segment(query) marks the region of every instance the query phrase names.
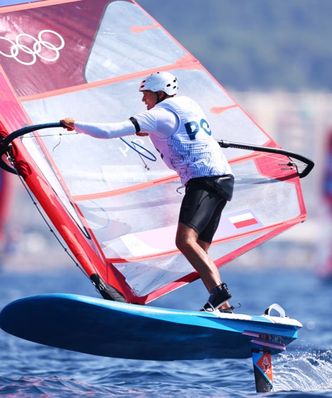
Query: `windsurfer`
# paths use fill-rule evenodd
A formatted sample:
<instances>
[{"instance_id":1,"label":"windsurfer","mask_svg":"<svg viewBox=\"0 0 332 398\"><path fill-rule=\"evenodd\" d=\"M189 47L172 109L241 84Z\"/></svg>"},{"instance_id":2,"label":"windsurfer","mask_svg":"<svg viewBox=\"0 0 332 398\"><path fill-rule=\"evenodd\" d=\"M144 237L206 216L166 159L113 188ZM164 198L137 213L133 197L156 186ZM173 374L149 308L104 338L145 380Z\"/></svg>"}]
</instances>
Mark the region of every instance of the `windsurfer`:
<instances>
[{"instance_id":1,"label":"windsurfer","mask_svg":"<svg viewBox=\"0 0 332 398\"><path fill-rule=\"evenodd\" d=\"M166 165L177 172L186 190L181 206L176 237L176 246L183 254L199 274L210 295L202 310L211 311L215 309L227 312L231 312L233 308L227 301L232 297L226 283L222 283L218 268L208 254L213 237L219 224L221 214L227 202L232 198L234 178L229 164L217 142L213 137L206 117L200 106L190 98L185 96L176 96L178 89L178 82L176 77L168 72L157 72L147 77L141 84L139 91L143 93L142 101L146 104L147 110L119 123L96 123L92 124L76 121L70 117L61 120L62 125L69 130L75 130L97 138L117 138L133 134L141 136L148 135L164 161Z\"/></svg>"}]
</instances>

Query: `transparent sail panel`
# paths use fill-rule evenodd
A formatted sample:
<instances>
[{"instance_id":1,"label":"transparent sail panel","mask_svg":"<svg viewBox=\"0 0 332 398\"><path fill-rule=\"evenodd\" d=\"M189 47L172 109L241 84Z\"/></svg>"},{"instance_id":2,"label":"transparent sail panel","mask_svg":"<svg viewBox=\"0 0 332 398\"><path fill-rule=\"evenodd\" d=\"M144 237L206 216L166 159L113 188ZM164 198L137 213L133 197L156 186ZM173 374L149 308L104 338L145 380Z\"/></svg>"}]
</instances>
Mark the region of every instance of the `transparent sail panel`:
<instances>
[{"instance_id":1,"label":"transparent sail panel","mask_svg":"<svg viewBox=\"0 0 332 398\"><path fill-rule=\"evenodd\" d=\"M98 31L86 68L86 78L88 82L91 82L141 71L147 69L161 67L168 64L173 64L187 54L183 48L177 45L161 27L147 14L141 9L132 3L125 1L114 1L107 7Z\"/></svg>"},{"instance_id":2,"label":"transparent sail panel","mask_svg":"<svg viewBox=\"0 0 332 398\"><path fill-rule=\"evenodd\" d=\"M181 253L177 255L169 256L160 258L153 261L136 262L132 263L120 264L115 263L116 268L124 275L134 289L138 296L144 296L159 288L163 287L172 282L178 280L195 271ZM263 233L258 233L252 236L238 239L226 244L222 244L211 246L210 253L211 257L215 260L226 257L231 253L238 250L242 247L249 244L254 240L263 236Z\"/></svg>"}]
</instances>

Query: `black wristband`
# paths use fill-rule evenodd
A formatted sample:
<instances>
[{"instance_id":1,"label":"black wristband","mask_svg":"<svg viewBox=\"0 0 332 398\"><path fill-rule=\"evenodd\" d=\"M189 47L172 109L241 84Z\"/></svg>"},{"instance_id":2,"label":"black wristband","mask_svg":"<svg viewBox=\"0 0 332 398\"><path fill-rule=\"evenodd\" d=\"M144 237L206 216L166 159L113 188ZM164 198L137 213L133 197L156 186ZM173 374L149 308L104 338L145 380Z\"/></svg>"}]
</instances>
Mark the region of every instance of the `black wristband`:
<instances>
[{"instance_id":1,"label":"black wristband","mask_svg":"<svg viewBox=\"0 0 332 398\"><path fill-rule=\"evenodd\" d=\"M134 127L135 125L136 133L140 132L141 129L139 124L137 120L135 119L137 118L131 117L128 119L133 123Z\"/></svg>"}]
</instances>

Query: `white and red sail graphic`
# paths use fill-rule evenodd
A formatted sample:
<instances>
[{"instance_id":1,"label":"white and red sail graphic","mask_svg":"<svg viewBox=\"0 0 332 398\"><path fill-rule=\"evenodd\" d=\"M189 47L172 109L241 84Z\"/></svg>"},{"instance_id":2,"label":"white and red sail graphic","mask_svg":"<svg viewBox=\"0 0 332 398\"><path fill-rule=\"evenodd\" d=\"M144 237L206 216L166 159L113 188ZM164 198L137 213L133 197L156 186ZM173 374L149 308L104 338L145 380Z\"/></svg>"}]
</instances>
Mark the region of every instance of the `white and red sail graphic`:
<instances>
[{"instance_id":1,"label":"white and red sail graphic","mask_svg":"<svg viewBox=\"0 0 332 398\"><path fill-rule=\"evenodd\" d=\"M199 102L208 116L215 138L274 147L278 146L227 93L199 62L133 0L44 0L22 5L0 8L0 61L2 68L0 76L0 120L3 130L8 133L25 125L56 121L67 116L80 120L105 122L123 120L144 109L138 89L141 80L152 72L166 70L176 74L180 83L180 94L187 95ZM88 276L96 274L122 294L128 302L146 303L200 277L175 247L174 241L179 209L182 198L179 181L176 175L164 165L148 138L131 138L158 158L155 162L143 159L120 139L97 140L85 135L69 134L52 129L14 140L14 162L34 195ZM305 219L306 214L299 179L285 156L227 148L225 153L232 165L236 180L234 198L225 210L210 253L219 267L224 264Z\"/></svg>"}]
</instances>

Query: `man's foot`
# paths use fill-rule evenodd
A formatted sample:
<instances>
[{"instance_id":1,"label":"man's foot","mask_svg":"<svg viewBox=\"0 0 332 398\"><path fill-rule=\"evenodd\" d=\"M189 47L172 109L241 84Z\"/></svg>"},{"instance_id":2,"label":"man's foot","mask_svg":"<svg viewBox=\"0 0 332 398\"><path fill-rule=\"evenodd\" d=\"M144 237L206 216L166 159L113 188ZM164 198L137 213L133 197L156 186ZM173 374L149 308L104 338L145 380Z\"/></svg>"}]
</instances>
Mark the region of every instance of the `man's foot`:
<instances>
[{"instance_id":1,"label":"man's foot","mask_svg":"<svg viewBox=\"0 0 332 398\"><path fill-rule=\"evenodd\" d=\"M215 311L213 310L219 309L223 312L225 312L229 310L232 312L232 307L226 305L228 300L232 297L232 296L226 284L227 283L221 283L223 284L217 286L211 290L211 293L207 302L204 306L203 305L202 311ZM226 308L222 308L224 303Z\"/></svg>"}]
</instances>

